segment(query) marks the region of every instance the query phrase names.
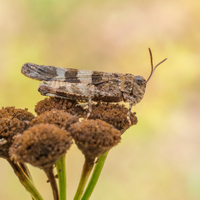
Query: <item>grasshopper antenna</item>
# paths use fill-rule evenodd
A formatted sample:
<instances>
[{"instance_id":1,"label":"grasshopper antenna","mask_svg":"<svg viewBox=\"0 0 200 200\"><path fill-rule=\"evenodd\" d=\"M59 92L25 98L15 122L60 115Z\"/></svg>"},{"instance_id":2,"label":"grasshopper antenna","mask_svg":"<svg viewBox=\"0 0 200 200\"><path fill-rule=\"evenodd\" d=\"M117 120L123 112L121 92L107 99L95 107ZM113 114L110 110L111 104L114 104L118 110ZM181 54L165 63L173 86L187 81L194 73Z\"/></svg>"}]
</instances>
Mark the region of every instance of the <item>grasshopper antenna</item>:
<instances>
[{"instance_id":1,"label":"grasshopper antenna","mask_svg":"<svg viewBox=\"0 0 200 200\"><path fill-rule=\"evenodd\" d=\"M150 48L148 48L150 54L151 66L151 72L146 82L147 83L149 81L153 74L156 68L165 61L168 59L166 58L160 62L154 67L153 64L153 58L152 53Z\"/></svg>"}]
</instances>

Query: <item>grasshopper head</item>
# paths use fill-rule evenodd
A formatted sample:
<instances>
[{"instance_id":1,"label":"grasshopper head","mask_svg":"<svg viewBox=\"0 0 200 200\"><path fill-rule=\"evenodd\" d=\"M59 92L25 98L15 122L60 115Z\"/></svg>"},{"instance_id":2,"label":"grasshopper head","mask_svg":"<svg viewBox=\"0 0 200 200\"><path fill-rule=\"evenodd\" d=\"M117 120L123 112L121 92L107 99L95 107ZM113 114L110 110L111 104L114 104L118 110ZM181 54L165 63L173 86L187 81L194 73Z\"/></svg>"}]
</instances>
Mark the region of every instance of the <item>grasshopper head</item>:
<instances>
[{"instance_id":1,"label":"grasshopper head","mask_svg":"<svg viewBox=\"0 0 200 200\"><path fill-rule=\"evenodd\" d=\"M139 76L134 76L133 81L133 87L132 92L133 96L138 104L142 99L145 92L146 86L146 81L142 76L138 75Z\"/></svg>"}]
</instances>

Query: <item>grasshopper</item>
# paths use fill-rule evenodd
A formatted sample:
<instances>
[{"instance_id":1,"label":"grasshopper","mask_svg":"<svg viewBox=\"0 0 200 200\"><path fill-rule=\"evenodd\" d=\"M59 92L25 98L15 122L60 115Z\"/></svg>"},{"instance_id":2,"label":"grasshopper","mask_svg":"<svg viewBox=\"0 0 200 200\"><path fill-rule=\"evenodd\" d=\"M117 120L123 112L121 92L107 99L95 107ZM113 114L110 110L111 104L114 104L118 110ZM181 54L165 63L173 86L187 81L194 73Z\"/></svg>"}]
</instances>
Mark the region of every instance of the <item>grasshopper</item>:
<instances>
[{"instance_id":1,"label":"grasshopper","mask_svg":"<svg viewBox=\"0 0 200 200\"><path fill-rule=\"evenodd\" d=\"M38 91L43 95L53 97L63 98L71 100L84 101L88 102L89 111L87 119L92 111L92 101L113 102L129 102L129 108L127 114L127 119L130 125L131 124L130 115L132 106L140 102L144 95L147 83L152 76L156 68L167 59L167 58L158 63L154 68L153 63L153 59L151 50L149 49L151 64L151 73L146 81L142 76L138 75L137 76L130 74L112 73L102 72L96 71L84 70L69 68L63 68L51 66L39 65L31 63L26 63L22 66L21 73L30 78L42 81L39 85Z\"/></svg>"}]
</instances>

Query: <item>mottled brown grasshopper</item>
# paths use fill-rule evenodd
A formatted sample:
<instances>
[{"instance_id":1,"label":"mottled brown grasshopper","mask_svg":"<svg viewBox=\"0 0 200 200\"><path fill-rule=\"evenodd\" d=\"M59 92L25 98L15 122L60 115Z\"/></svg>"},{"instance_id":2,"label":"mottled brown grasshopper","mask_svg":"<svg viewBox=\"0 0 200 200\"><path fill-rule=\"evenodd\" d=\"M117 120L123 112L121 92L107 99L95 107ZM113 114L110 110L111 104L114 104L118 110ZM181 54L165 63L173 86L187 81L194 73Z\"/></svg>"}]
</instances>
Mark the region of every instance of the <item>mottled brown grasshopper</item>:
<instances>
[{"instance_id":1,"label":"mottled brown grasshopper","mask_svg":"<svg viewBox=\"0 0 200 200\"><path fill-rule=\"evenodd\" d=\"M130 118L130 114L132 106L140 102L142 99L145 92L147 82L149 81L155 70L158 66L166 60L165 59L153 67L153 60L151 50L149 49L150 56L151 62L151 73L146 81L141 75L135 76L131 74L111 73L102 72L85 70L81 70L69 68L62 68L58 67L50 66L39 65L31 63L27 63L23 65L21 71L25 76L38 80L43 81L39 86L38 90L42 95L81 101L88 101L89 112L88 114L88 118L92 110L92 101L115 102L129 102L129 109L127 115L127 121L131 124Z\"/></svg>"}]
</instances>

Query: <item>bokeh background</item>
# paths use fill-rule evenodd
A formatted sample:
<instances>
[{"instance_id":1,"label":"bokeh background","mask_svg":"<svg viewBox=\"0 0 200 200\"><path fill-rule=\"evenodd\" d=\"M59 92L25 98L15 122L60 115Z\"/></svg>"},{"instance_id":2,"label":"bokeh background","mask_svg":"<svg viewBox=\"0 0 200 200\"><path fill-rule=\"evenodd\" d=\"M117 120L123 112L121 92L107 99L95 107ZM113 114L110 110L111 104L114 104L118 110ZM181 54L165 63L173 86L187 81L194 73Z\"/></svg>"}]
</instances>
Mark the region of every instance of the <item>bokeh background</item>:
<instances>
[{"instance_id":1,"label":"bokeh background","mask_svg":"<svg viewBox=\"0 0 200 200\"><path fill-rule=\"evenodd\" d=\"M73 68L111 72L130 73L148 78L150 71L150 62L148 47L153 51L154 65L166 57L169 59L157 69L147 87L146 93L142 101L131 110L137 112L138 124L130 129L123 135L121 143L110 152L97 185L90 200L200 200L200 192L200 78L200 0L194 0L133 0L87 0L83 1L77 0L0 0L0 106L14 106L18 108L28 108L32 113L36 103L44 98L37 91L39 82L27 78L20 73L21 67L25 62ZM30 199L29 195L21 185L6 161L2 159L0 163L0 200L17 200ZM68 199L73 199L79 179L84 159L74 144L67 156ZM52 200L52 194L43 171L30 167L36 184L45 199Z\"/></svg>"}]
</instances>

